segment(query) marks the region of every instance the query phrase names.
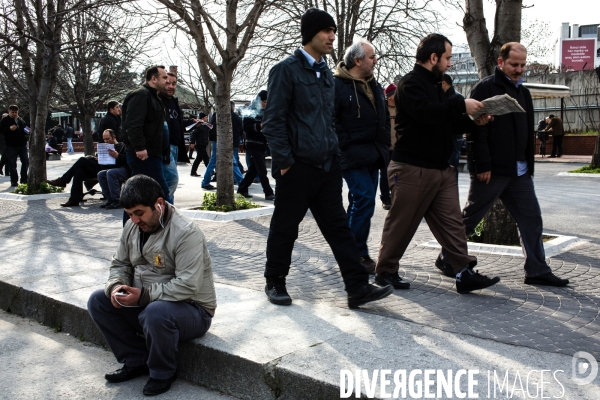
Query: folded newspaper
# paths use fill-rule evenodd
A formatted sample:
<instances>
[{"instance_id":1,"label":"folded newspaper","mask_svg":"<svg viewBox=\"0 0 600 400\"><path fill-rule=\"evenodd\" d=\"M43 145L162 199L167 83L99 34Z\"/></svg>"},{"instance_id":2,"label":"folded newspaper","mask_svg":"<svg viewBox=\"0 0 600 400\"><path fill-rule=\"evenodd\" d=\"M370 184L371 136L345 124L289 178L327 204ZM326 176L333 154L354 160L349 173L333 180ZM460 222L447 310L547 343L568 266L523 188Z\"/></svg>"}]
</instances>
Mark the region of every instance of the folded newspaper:
<instances>
[{"instance_id":1,"label":"folded newspaper","mask_svg":"<svg viewBox=\"0 0 600 400\"><path fill-rule=\"evenodd\" d=\"M526 112L519 104L517 100L506 94L503 95L497 95L482 101L485 107L473 115L469 115L471 119L474 120L478 118L484 114L496 115L500 115L507 114L513 112Z\"/></svg>"}]
</instances>

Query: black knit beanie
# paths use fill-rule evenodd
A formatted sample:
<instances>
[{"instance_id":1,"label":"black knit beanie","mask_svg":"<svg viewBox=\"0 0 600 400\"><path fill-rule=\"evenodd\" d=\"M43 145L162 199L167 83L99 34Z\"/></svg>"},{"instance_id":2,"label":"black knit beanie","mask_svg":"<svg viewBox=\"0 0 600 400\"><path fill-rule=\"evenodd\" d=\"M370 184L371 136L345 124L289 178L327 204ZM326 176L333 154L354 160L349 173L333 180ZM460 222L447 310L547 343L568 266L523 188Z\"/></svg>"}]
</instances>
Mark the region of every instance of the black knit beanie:
<instances>
[{"instance_id":1,"label":"black knit beanie","mask_svg":"<svg viewBox=\"0 0 600 400\"><path fill-rule=\"evenodd\" d=\"M258 94L257 96L259 97L261 101L266 101L267 99L267 91L265 90L261 90Z\"/></svg>"},{"instance_id":2,"label":"black knit beanie","mask_svg":"<svg viewBox=\"0 0 600 400\"><path fill-rule=\"evenodd\" d=\"M315 35L322 30L331 27L337 29L336 23L331 15L324 11L314 8L309 8L301 18L301 26L302 46L310 42Z\"/></svg>"}]
</instances>

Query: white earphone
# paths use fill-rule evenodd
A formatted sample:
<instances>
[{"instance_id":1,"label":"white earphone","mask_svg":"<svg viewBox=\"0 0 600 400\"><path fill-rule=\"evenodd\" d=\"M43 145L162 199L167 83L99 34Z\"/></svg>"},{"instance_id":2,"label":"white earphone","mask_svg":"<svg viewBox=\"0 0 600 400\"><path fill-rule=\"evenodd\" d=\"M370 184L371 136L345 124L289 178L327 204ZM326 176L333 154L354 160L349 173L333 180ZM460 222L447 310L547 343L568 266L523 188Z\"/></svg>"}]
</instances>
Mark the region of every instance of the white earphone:
<instances>
[{"instance_id":1,"label":"white earphone","mask_svg":"<svg viewBox=\"0 0 600 400\"><path fill-rule=\"evenodd\" d=\"M160 203L156 204L158 205L158 207L162 213L162 205L161 207Z\"/></svg>"}]
</instances>

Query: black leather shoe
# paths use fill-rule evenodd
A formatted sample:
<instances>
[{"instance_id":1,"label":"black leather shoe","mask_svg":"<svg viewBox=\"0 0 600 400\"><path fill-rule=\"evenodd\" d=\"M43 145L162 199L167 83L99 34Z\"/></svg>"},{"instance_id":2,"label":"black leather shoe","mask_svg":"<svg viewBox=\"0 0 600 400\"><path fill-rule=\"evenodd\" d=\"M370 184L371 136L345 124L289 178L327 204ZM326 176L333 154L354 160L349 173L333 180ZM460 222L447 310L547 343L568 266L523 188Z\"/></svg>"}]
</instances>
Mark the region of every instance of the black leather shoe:
<instances>
[{"instance_id":1,"label":"black leather shoe","mask_svg":"<svg viewBox=\"0 0 600 400\"><path fill-rule=\"evenodd\" d=\"M456 286L457 292L463 294L476 290L484 289L497 283L500 281L500 277L488 278L487 276L479 274L478 271L467 270L467 271L462 272L461 276L457 278L456 282Z\"/></svg>"},{"instance_id":2,"label":"black leather shoe","mask_svg":"<svg viewBox=\"0 0 600 400\"><path fill-rule=\"evenodd\" d=\"M78 201L69 200L65 203L61 204L61 207L75 207L80 205Z\"/></svg>"},{"instance_id":3,"label":"black leather shoe","mask_svg":"<svg viewBox=\"0 0 600 400\"><path fill-rule=\"evenodd\" d=\"M454 278L456 275L452 267L449 263L444 262L441 258L439 255L435 262L436 267L440 270L443 275Z\"/></svg>"},{"instance_id":4,"label":"black leather shoe","mask_svg":"<svg viewBox=\"0 0 600 400\"><path fill-rule=\"evenodd\" d=\"M237 192L237 194L239 194L245 198L251 198L254 197L247 192Z\"/></svg>"},{"instance_id":5,"label":"black leather shoe","mask_svg":"<svg viewBox=\"0 0 600 400\"><path fill-rule=\"evenodd\" d=\"M402 280L398 273L381 273L377 274L376 273L375 282L381 286L392 285L396 289L410 289L410 283Z\"/></svg>"},{"instance_id":6,"label":"black leather shoe","mask_svg":"<svg viewBox=\"0 0 600 400\"><path fill-rule=\"evenodd\" d=\"M286 287L285 276L282 276L274 278L267 278L267 282L265 288L265 292L270 302L274 304L281 305L289 305L293 302L291 298L287 292Z\"/></svg>"},{"instance_id":7,"label":"black leather shoe","mask_svg":"<svg viewBox=\"0 0 600 400\"><path fill-rule=\"evenodd\" d=\"M379 287L369 284L365 284L360 290L356 292L348 293L348 304L349 308L356 308L369 302L370 302L382 299L388 296L393 293L394 289L391 285L388 285L383 287Z\"/></svg>"},{"instance_id":8,"label":"black leather shoe","mask_svg":"<svg viewBox=\"0 0 600 400\"><path fill-rule=\"evenodd\" d=\"M48 180L45 182L53 186L65 188L66 187L66 183L65 183L59 178L52 180Z\"/></svg>"},{"instance_id":9,"label":"black leather shoe","mask_svg":"<svg viewBox=\"0 0 600 400\"><path fill-rule=\"evenodd\" d=\"M120 203L121 202L112 202L105 207L108 210L117 209L121 209L122 207Z\"/></svg>"},{"instance_id":10,"label":"black leather shoe","mask_svg":"<svg viewBox=\"0 0 600 400\"><path fill-rule=\"evenodd\" d=\"M171 385L177 378L176 372L171 378L165 379L159 379L149 378L149 379L143 389L143 394L147 396L152 396L161 394L166 392L170 389Z\"/></svg>"},{"instance_id":11,"label":"black leather shoe","mask_svg":"<svg viewBox=\"0 0 600 400\"><path fill-rule=\"evenodd\" d=\"M390 210L391 208L391 204L389 203L382 203L382 208L385 210Z\"/></svg>"},{"instance_id":12,"label":"black leather shoe","mask_svg":"<svg viewBox=\"0 0 600 400\"><path fill-rule=\"evenodd\" d=\"M551 272L535 277L524 277L524 284L530 284L561 287L569 284L569 279L562 279L556 276Z\"/></svg>"},{"instance_id":13,"label":"black leather shoe","mask_svg":"<svg viewBox=\"0 0 600 400\"><path fill-rule=\"evenodd\" d=\"M276 197L275 196L274 194L269 194L271 195L267 195L265 196L265 200L274 201Z\"/></svg>"},{"instance_id":14,"label":"black leather shoe","mask_svg":"<svg viewBox=\"0 0 600 400\"><path fill-rule=\"evenodd\" d=\"M108 201L100 205L100 208L106 208L111 202Z\"/></svg>"},{"instance_id":15,"label":"black leather shoe","mask_svg":"<svg viewBox=\"0 0 600 400\"><path fill-rule=\"evenodd\" d=\"M192 176L199 177L202 175L200 175L195 172L193 172L189 175Z\"/></svg>"},{"instance_id":16,"label":"black leather shoe","mask_svg":"<svg viewBox=\"0 0 600 400\"><path fill-rule=\"evenodd\" d=\"M123 367L111 373L105 374L105 379L110 382L115 383L127 381L135 378L139 376L148 375L149 371L147 365L138 366L134 367L129 367L125 364Z\"/></svg>"},{"instance_id":17,"label":"black leather shoe","mask_svg":"<svg viewBox=\"0 0 600 400\"><path fill-rule=\"evenodd\" d=\"M201 189L210 190L216 190L216 187L211 184L207 184L209 185L200 186L203 188Z\"/></svg>"},{"instance_id":18,"label":"black leather shoe","mask_svg":"<svg viewBox=\"0 0 600 400\"><path fill-rule=\"evenodd\" d=\"M362 257L361 255L360 259L361 263L365 269L369 274L374 274L376 265L375 261L373 260L367 255L367 256Z\"/></svg>"}]
</instances>

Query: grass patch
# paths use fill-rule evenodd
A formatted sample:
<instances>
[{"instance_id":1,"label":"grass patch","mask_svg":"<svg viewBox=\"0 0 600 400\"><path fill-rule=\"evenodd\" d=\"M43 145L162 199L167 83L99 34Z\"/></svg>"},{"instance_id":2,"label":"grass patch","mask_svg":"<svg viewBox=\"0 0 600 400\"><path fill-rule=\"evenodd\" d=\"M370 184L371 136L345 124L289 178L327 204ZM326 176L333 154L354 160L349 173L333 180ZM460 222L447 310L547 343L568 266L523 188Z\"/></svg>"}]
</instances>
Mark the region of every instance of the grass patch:
<instances>
[{"instance_id":1,"label":"grass patch","mask_svg":"<svg viewBox=\"0 0 600 400\"><path fill-rule=\"evenodd\" d=\"M576 173L582 173L599 174L600 172L600 168L594 168L591 166L586 166L573 170L567 172Z\"/></svg>"},{"instance_id":2,"label":"grass patch","mask_svg":"<svg viewBox=\"0 0 600 400\"><path fill-rule=\"evenodd\" d=\"M476 227L473 233L469 236L467 240L470 242L477 243L485 243L483 239L484 231L484 220L482 219L478 225ZM543 235L542 238L543 242L545 243L554 239L558 237L559 236L547 235Z\"/></svg>"},{"instance_id":3,"label":"grass patch","mask_svg":"<svg viewBox=\"0 0 600 400\"><path fill-rule=\"evenodd\" d=\"M37 190L29 187L28 184L19 184L15 190L11 193L26 195L44 194L55 193L60 193L64 192L64 188L60 187L52 186L46 182L42 182Z\"/></svg>"},{"instance_id":4,"label":"grass patch","mask_svg":"<svg viewBox=\"0 0 600 400\"><path fill-rule=\"evenodd\" d=\"M580 132L574 132L564 133L567 135L591 135L595 136L598 135L598 131L594 131L588 130L590 131Z\"/></svg>"},{"instance_id":5,"label":"grass patch","mask_svg":"<svg viewBox=\"0 0 600 400\"><path fill-rule=\"evenodd\" d=\"M240 194L236 194L233 206L226 205L218 206L217 203L217 193L205 193L203 199L202 205L200 207L192 208L195 210L216 211L221 212L226 212L249 209L259 208L263 207L261 205L257 204L251 199L247 199Z\"/></svg>"}]
</instances>

